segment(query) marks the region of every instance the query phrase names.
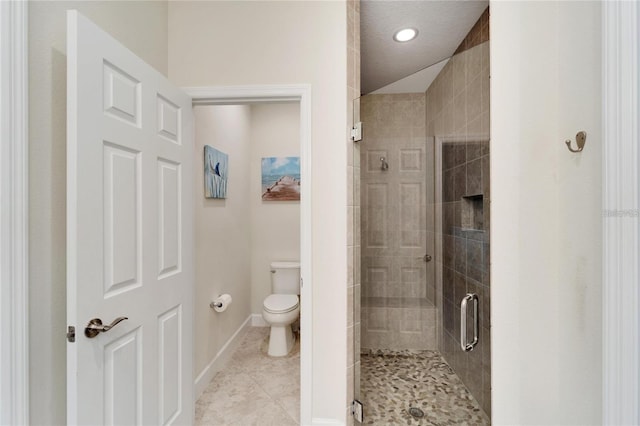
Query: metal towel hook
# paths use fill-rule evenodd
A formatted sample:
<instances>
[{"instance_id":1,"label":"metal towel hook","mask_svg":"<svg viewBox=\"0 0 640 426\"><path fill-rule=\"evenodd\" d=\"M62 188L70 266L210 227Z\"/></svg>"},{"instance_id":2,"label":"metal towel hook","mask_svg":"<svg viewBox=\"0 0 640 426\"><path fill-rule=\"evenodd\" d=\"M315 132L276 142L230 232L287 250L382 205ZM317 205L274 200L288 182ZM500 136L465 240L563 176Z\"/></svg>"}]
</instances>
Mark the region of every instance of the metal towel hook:
<instances>
[{"instance_id":1,"label":"metal towel hook","mask_svg":"<svg viewBox=\"0 0 640 426\"><path fill-rule=\"evenodd\" d=\"M587 135L585 131L579 131L576 135L576 142L578 149L573 149L571 146L571 140L567 139L565 142L569 150L574 153L582 151L586 142L586 139Z\"/></svg>"}]
</instances>

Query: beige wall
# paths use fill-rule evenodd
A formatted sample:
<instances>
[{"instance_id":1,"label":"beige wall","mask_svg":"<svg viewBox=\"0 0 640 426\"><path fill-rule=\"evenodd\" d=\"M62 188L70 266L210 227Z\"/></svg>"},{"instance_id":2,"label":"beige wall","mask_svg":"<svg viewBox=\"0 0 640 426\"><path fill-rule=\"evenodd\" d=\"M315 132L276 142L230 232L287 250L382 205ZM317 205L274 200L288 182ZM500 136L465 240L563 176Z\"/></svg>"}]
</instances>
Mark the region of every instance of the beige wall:
<instances>
[{"instance_id":1,"label":"beige wall","mask_svg":"<svg viewBox=\"0 0 640 426\"><path fill-rule=\"evenodd\" d=\"M346 41L347 16L344 2L185 2L169 3L169 78L179 86L236 85L303 83L311 85L312 169L313 179L311 193L313 229L312 233L313 337L313 417L345 421L346 388L345 383L347 336L346 332L347 222L346 199L347 165L345 143L345 127L347 122Z\"/></svg>"},{"instance_id":2,"label":"beige wall","mask_svg":"<svg viewBox=\"0 0 640 426\"><path fill-rule=\"evenodd\" d=\"M602 424L602 295L601 114L601 5L596 2L491 2L491 224L492 362L493 424ZM584 151L578 154L570 153L564 143L567 138L574 138L578 130L585 130L589 136ZM565 30L580 21L582 31L574 33Z\"/></svg>"},{"instance_id":3,"label":"beige wall","mask_svg":"<svg viewBox=\"0 0 640 426\"><path fill-rule=\"evenodd\" d=\"M195 178L194 205L195 219L195 285L194 378L198 376L250 314L251 284L251 226L251 215L248 207L250 202L250 146L251 110L249 106L195 106L195 147L194 156ZM229 173L226 199L204 199L204 183L203 152L206 144L228 154ZM233 302L229 309L223 313L217 313L208 306L211 300L224 293L231 294Z\"/></svg>"},{"instance_id":4,"label":"beige wall","mask_svg":"<svg viewBox=\"0 0 640 426\"><path fill-rule=\"evenodd\" d=\"M297 103L257 104L251 106L251 116L250 191L249 195L251 234L251 313L261 314L264 300L271 292L271 284L270 263L274 261L287 260L300 261L300 203L296 201L287 201L269 202L261 200L261 158L266 157L296 157L300 155L300 110L298 102Z\"/></svg>"},{"instance_id":5,"label":"beige wall","mask_svg":"<svg viewBox=\"0 0 640 426\"><path fill-rule=\"evenodd\" d=\"M29 160L30 246L29 291L30 315L30 424L66 424L66 342L64 338L66 330L66 31L66 9L76 9L91 19L142 58L163 73L167 73L167 2L83 2L47 2L29 2Z\"/></svg>"}]
</instances>

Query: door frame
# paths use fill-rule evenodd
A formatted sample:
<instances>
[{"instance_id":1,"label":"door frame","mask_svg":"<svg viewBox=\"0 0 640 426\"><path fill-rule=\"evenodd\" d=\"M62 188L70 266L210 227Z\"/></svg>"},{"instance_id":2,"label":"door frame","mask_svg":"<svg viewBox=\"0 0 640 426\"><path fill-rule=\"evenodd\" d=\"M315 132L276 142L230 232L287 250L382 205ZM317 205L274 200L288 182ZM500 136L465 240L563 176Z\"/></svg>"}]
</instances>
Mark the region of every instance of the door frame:
<instances>
[{"instance_id":1,"label":"door frame","mask_svg":"<svg viewBox=\"0 0 640 426\"><path fill-rule=\"evenodd\" d=\"M28 249L29 198L28 185L28 81L29 76L28 61L28 1L23 1L0 2L0 51L1 55L0 88L1 137L0 142L0 335L0 424L29 424L29 335L28 274L29 268Z\"/></svg>"},{"instance_id":2,"label":"door frame","mask_svg":"<svg viewBox=\"0 0 640 426\"><path fill-rule=\"evenodd\" d=\"M640 8L636 2L606 1L602 3L602 84L603 106L602 112L603 130L603 197L602 201L603 213L603 287L602 291L603 309L603 325L602 330L603 354L603 425L640 424L640 408L637 403L640 398L640 294L637 287L639 276L638 263L639 249L640 185L638 181L640 168L639 130L638 123L640 88L637 75L640 70Z\"/></svg>"},{"instance_id":3,"label":"door frame","mask_svg":"<svg viewBox=\"0 0 640 426\"><path fill-rule=\"evenodd\" d=\"M193 105L231 105L290 101L300 103L300 158L301 171L300 230L300 256L302 285L301 292L301 302L300 334L305 337L301 339L300 358L301 388L300 396L301 424L312 424L312 377L313 367L312 360L313 318L312 311L313 307L312 300L313 289L312 284L312 210L311 202L312 174L311 115L311 84L293 84L291 85L265 85L202 87L185 87L181 88L192 98Z\"/></svg>"}]
</instances>

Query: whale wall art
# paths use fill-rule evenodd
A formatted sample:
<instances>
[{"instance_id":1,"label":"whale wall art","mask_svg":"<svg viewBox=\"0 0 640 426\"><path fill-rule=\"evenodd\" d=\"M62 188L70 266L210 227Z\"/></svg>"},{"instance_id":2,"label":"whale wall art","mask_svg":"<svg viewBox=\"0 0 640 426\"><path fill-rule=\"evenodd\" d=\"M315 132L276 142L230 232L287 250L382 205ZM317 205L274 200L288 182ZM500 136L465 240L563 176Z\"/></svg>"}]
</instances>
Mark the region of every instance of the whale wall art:
<instances>
[{"instance_id":1,"label":"whale wall art","mask_svg":"<svg viewBox=\"0 0 640 426\"><path fill-rule=\"evenodd\" d=\"M261 160L262 170L262 200L267 201L300 201L300 157L266 157Z\"/></svg>"},{"instance_id":2,"label":"whale wall art","mask_svg":"<svg viewBox=\"0 0 640 426\"><path fill-rule=\"evenodd\" d=\"M210 146L205 145L204 150L204 162L205 198L215 198L222 199L226 198L227 190L228 168L228 155Z\"/></svg>"}]
</instances>

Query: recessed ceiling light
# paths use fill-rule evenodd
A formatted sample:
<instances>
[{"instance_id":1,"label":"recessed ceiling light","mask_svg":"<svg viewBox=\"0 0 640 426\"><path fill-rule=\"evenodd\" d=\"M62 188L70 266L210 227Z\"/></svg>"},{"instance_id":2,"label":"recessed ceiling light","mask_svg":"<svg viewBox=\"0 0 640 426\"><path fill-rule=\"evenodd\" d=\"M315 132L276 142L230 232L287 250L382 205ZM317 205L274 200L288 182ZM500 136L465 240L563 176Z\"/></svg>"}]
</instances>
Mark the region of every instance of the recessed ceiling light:
<instances>
[{"instance_id":1,"label":"recessed ceiling light","mask_svg":"<svg viewBox=\"0 0 640 426\"><path fill-rule=\"evenodd\" d=\"M410 28L407 28L399 30L394 34L393 39L398 42L405 42L409 41L413 39L417 36L418 32L416 29Z\"/></svg>"}]
</instances>

